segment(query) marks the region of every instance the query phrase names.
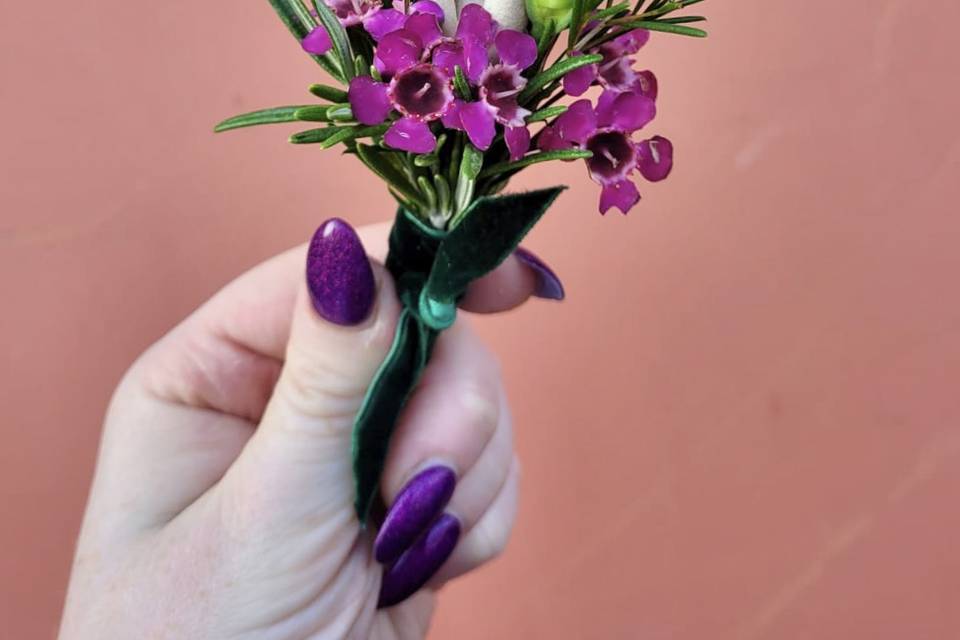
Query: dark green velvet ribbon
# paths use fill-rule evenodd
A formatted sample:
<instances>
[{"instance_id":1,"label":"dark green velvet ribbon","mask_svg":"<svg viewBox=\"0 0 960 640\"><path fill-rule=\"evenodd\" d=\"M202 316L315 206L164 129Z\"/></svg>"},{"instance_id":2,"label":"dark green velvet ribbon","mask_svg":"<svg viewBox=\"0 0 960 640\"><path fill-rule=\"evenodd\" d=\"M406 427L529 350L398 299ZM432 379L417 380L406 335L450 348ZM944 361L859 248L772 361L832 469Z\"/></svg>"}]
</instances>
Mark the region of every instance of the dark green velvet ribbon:
<instances>
[{"instance_id":1,"label":"dark green velvet ribbon","mask_svg":"<svg viewBox=\"0 0 960 640\"><path fill-rule=\"evenodd\" d=\"M386 266L393 276L403 306L391 349L372 382L354 424L352 449L356 494L355 508L361 523L365 524L378 493L379 483L391 436L398 418L429 360L436 338L455 321L457 303L472 281L492 271L508 257L565 187L555 187L526 193L481 197L472 202L459 224L447 233L433 229L402 208L398 213L391 232Z\"/></svg>"}]
</instances>

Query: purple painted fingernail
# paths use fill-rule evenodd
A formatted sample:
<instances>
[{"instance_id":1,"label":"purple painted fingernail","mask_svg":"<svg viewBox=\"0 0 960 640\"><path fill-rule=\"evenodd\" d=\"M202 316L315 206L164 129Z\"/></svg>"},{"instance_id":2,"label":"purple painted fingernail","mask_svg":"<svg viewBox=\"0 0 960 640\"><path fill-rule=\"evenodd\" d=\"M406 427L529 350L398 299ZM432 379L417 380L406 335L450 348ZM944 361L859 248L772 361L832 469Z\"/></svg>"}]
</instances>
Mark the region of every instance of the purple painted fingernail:
<instances>
[{"instance_id":1,"label":"purple painted fingernail","mask_svg":"<svg viewBox=\"0 0 960 640\"><path fill-rule=\"evenodd\" d=\"M448 558L458 542L462 526L455 517L449 514L443 514L429 530L406 551L392 567L385 571L382 581L377 608L386 608L401 602L421 588L436 572Z\"/></svg>"},{"instance_id":2,"label":"purple painted fingernail","mask_svg":"<svg viewBox=\"0 0 960 640\"><path fill-rule=\"evenodd\" d=\"M565 294L562 283L556 274L540 259L530 251L521 247L516 249L514 254L521 262L532 270L536 277L536 287L534 293L536 297L553 300L564 300Z\"/></svg>"},{"instance_id":3,"label":"purple painted fingernail","mask_svg":"<svg viewBox=\"0 0 960 640\"><path fill-rule=\"evenodd\" d=\"M376 286L371 266L358 236L348 223L338 218L333 218L323 223L314 234L308 250L306 273L308 286L313 306L322 317L335 324L348 326L362 323L369 314L374 302Z\"/></svg>"},{"instance_id":4,"label":"purple painted fingernail","mask_svg":"<svg viewBox=\"0 0 960 640\"><path fill-rule=\"evenodd\" d=\"M374 552L376 560L383 564L389 564L398 558L433 522L440 515L450 499L456 484L456 475L450 468L443 466L433 466L422 471L410 480L400 492L389 510L375 541Z\"/></svg>"}]
</instances>

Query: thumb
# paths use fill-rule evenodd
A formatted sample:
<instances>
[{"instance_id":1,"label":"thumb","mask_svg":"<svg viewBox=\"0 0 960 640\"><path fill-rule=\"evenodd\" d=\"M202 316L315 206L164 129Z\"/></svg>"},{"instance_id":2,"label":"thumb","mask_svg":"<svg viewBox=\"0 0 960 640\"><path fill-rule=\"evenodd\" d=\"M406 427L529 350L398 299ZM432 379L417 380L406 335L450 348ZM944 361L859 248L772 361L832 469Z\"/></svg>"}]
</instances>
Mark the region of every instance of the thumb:
<instances>
[{"instance_id":1,"label":"thumb","mask_svg":"<svg viewBox=\"0 0 960 640\"><path fill-rule=\"evenodd\" d=\"M400 308L391 278L380 265L371 264L355 230L341 219L330 219L317 230L308 248L305 282L298 293L283 369L257 431L231 471L245 514L258 521L255 525L261 533L266 525L282 535L303 531L321 522L324 527L355 529L351 456L351 435L354 419L372 379L390 349Z\"/></svg>"}]
</instances>

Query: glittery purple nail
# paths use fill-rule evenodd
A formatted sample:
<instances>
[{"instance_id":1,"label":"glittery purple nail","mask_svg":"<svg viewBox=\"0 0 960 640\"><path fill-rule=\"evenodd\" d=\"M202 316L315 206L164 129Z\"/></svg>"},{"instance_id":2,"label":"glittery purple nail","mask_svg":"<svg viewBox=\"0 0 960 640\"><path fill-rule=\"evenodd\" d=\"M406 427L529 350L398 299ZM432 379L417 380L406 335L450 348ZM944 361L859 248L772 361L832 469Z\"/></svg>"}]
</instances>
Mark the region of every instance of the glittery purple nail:
<instances>
[{"instance_id":1,"label":"glittery purple nail","mask_svg":"<svg viewBox=\"0 0 960 640\"><path fill-rule=\"evenodd\" d=\"M375 283L372 270L364 249L356 233L349 224L339 218L332 218L321 225L314 235L308 250L306 273L308 287L314 308L326 320L339 325L355 325L364 321L370 313L375 297Z\"/></svg>"},{"instance_id":2,"label":"glittery purple nail","mask_svg":"<svg viewBox=\"0 0 960 640\"><path fill-rule=\"evenodd\" d=\"M396 560L433 522L442 512L453 493L456 483L456 476L450 468L442 466L433 466L422 471L409 481L400 492L389 511L375 541L374 550L376 560L381 563L388 564Z\"/></svg>"},{"instance_id":3,"label":"glittery purple nail","mask_svg":"<svg viewBox=\"0 0 960 640\"><path fill-rule=\"evenodd\" d=\"M401 602L421 588L436 572L451 555L460 537L461 525L453 515L444 514L437 521L414 545L407 550L392 567L385 571L382 581L378 604L378 608L386 608Z\"/></svg>"},{"instance_id":4,"label":"glittery purple nail","mask_svg":"<svg viewBox=\"0 0 960 640\"><path fill-rule=\"evenodd\" d=\"M514 255L525 265L533 271L536 277L536 285L534 293L536 297L553 300L564 300L565 294L562 283L556 274L541 260L531 252L521 247L516 250Z\"/></svg>"}]
</instances>

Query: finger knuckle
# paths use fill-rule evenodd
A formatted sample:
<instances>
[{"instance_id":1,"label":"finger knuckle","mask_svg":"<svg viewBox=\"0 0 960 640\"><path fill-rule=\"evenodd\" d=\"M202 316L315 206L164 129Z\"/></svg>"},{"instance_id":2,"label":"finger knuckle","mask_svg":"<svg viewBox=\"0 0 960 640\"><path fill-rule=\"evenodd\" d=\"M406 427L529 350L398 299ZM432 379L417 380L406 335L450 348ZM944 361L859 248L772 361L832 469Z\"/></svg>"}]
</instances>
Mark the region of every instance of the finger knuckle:
<instances>
[{"instance_id":1,"label":"finger knuckle","mask_svg":"<svg viewBox=\"0 0 960 640\"><path fill-rule=\"evenodd\" d=\"M499 395L495 387L485 384L472 384L464 387L459 395L459 401L462 419L466 428L477 435L485 441L491 439L496 430L500 420L500 410Z\"/></svg>"},{"instance_id":2,"label":"finger knuckle","mask_svg":"<svg viewBox=\"0 0 960 640\"><path fill-rule=\"evenodd\" d=\"M474 529L474 554L477 564L489 562L501 556L506 549L510 538L511 529L508 523L492 519L485 519L480 521Z\"/></svg>"}]
</instances>

